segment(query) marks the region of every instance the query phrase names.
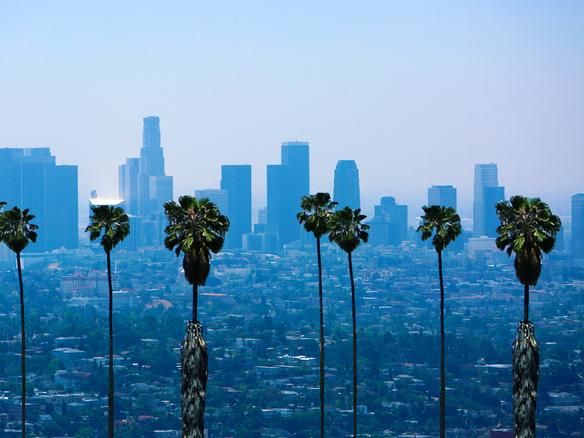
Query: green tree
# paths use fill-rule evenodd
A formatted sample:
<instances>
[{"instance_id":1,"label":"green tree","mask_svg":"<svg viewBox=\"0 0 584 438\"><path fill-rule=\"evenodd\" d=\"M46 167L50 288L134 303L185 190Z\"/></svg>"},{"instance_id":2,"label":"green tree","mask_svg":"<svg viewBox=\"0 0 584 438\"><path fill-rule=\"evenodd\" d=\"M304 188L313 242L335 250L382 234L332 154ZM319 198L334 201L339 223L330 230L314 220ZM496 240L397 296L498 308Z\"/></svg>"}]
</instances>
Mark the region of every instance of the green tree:
<instances>
[{"instance_id":1,"label":"green tree","mask_svg":"<svg viewBox=\"0 0 584 438\"><path fill-rule=\"evenodd\" d=\"M212 253L217 253L222 249L229 226L229 219L221 214L217 206L206 198L199 200L191 196L180 196L178 203L172 201L165 203L164 208L169 223L165 230L166 236L164 242L167 249L174 251L177 257L183 254L183 268L186 279L192 286L192 320L188 323L186 336L181 346L181 367L182 435L186 438L204 438L204 417L206 386L208 375L208 355L207 346L202 334L202 327L198 319L198 286L204 286L209 275Z\"/></svg>"},{"instance_id":2,"label":"green tree","mask_svg":"<svg viewBox=\"0 0 584 438\"><path fill-rule=\"evenodd\" d=\"M514 196L508 201L502 201L497 204L496 211L501 223L497 230L496 246L501 250L505 250L510 257L515 252L514 264L517 278L524 287L524 317L518 328L518 334L513 345L513 411L515 436L519 438L531 438L535 436L537 387L539 378L539 347L534 334L534 326L529 320L529 288L536 285L541 273L543 254L551 252L554 247L557 234L562 226L559 217L553 214L549 206L538 198L529 198L521 196Z\"/></svg>"},{"instance_id":3,"label":"green tree","mask_svg":"<svg viewBox=\"0 0 584 438\"><path fill-rule=\"evenodd\" d=\"M321 437L324 437L324 408L325 368L324 321L323 296L322 273L321 250L321 237L328 233L332 214L337 203L332 201L329 193L317 193L314 195L304 196L301 200L301 207L302 211L297 214L297 219L304 227L307 232L312 232L316 240L319 286L320 341L320 425Z\"/></svg>"},{"instance_id":4,"label":"green tree","mask_svg":"<svg viewBox=\"0 0 584 438\"><path fill-rule=\"evenodd\" d=\"M352 310L353 350L353 436L357 437L357 340L356 317L355 292L355 285L353 272L352 255L353 251L363 242L367 243L369 226L361 222L367 217L361 214L361 209L352 210L350 207L346 207L334 213L331 217L329 236L330 241L336 243L341 249L347 253L351 288Z\"/></svg>"},{"instance_id":5,"label":"green tree","mask_svg":"<svg viewBox=\"0 0 584 438\"><path fill-rule=\"evenodd\" d=\"M28 209L21 210L17 207L4 211L3 209L6 203L0 201L0 242L6 244L8 248L16 254L19 283L20 303L21 337L21 425L22 438L26 436L26 347L25 324L25 313L24 292L22 275L21 254L30 242L36 242L38 226L30 222L36 217L30 214Z\"/></svg>"},{"instance_id":6,"label":"green tree","mask_svg":"<svg viewBox=\"0 0 584 438\"><path fill-rule=\"evenodd\" d=\"M444 313L444 289L443 274L442 253L445 248L460 235L462 230L459 216L453 208L433 205L433 206L423 206L424 215L422 217L422 224L418 227L417 231L422 233L422 240L426 240L433 236L432 243L438 255L438 265L440 289L440 437L445 438L445 344Z\"/></svg>"},{"instance_id":7,"label":"green tree","mask_svg":"<svg viewBox=\"0 0 584 438\"><path fill-rule=\"evenodd\" d=\"M130 231L129 218L122 208L105 205L91 206L90 224L87 226L85 231L90 233L90 240L93 241L101 237L100 243L103 248L106 255L109 296L109 365L108 374L109 378L108 397L108 436L111 438L114 436L114 392L113 349L113 295L111 265L111 252L119 243L123 241Z\"/></svg>"}]
</instances>

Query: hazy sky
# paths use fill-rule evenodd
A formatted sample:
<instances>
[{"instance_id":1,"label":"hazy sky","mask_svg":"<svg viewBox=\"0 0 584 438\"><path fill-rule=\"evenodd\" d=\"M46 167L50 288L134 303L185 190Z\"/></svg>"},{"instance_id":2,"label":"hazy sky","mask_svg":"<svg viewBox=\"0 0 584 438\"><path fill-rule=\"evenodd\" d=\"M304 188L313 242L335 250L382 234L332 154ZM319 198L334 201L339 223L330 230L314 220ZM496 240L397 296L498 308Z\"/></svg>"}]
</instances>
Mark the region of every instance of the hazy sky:
<instances>
[{"instance_id":1,"label":"hazy sky","mask_svg":"<svg viewBox=\"0 0 584 438\"><path fill-rule=\"evenodd\" d=\"M333 169L338 159L357 159L366 211L383 195L392 195L415 211L424 201L430 184L456 184L462 214L471 212L473 168L475 162L496 162L507 193L539 194L562 214L568 212L569 196L584 189L584 1L423 1L237 1L82 2L74 1L1 2L0 7L0 146L50 146L61 163L79 164L81 199L94 187L102 195L117 195L117 167L127 156L137 156L141 142L142 116L159 115L168 173L175 177L175 194L192 193L195 188L218 187L221 163L252 163L255 207L265 204L265 164L279 162L280 141L297 139L311 141L311 191L332 190Z\"/></svg>"}]
</instances>

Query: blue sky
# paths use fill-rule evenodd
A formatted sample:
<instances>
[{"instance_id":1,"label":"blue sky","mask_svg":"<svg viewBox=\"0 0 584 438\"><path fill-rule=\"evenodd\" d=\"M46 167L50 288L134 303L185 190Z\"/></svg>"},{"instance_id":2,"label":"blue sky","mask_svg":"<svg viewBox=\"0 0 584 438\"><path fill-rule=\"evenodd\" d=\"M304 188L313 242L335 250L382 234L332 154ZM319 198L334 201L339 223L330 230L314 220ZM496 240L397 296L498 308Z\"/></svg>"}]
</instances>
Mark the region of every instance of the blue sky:
<instances>
[{"instance_id":1,"label":"blue sky","mask_svg":"<svg viewBox=\"0 0 584 438\"><path fill-rule=\"evenodd\" d=\"M146 2L3 2L0 6L0 146L51 146L60 162L80 165L80 195L84 199L94 187L104 196L117 193L117 166L128 156L137 156L141 140L141 118L147 115L160 115L168 173L174 175L176 195L218 186L221 163L253 163L255 207L265 204L265 164L278 162L280 141L298 139L311 141L312 190L332 190L332 173L337 159L355 159L360 167L364 206L367 211L381 195L391 195L410 205L413 214L423 202L430 184L455 184L459 190L459 205L464 215L471 212L473 165L477 162L496 162L508 194L540 195L565 215L571 194L584 191L584 3L576 1L458 1L238 1Z\"/></svg>"}]
</instances>

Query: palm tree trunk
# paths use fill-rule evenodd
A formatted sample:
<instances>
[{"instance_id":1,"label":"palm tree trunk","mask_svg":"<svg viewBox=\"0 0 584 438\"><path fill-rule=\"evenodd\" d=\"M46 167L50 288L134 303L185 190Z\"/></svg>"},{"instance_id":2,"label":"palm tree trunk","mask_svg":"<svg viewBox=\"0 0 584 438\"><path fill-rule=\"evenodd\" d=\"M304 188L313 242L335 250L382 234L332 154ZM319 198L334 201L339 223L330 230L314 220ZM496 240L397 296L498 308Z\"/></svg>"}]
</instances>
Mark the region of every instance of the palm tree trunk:
<instances>
[{"instance_id":1,"label":"palm tree trunk","mask_svg":"<svg viewBox=\"0 0 584 438\"><path fill-rule=\"evenodd\" d=\"M356 318L355 291L355 286L353 272L352 257L352 253L349 251L348 256L349 269L351 285L352 311L353 348L353 436L357 437L357 341Z\"/></svg>"},{"instance_id":2,"label":"palm tree trunk","mask_svg":"<svg viewBox=\"0 0 584 438\"><path fill-rule=\"evenodd\" d=\"M526 283L524 286L524 321L526 324L529 320L529 285L526 281Z\"/></svg>"},{"instance_id":3,"label":"palm tree trunk","mask_svg":"<svg viewBox=\"0 0 584 438\"><path fill-rule=\"evenodd\" d=\"M113 354L113 291L111 269L111 261L110 252L106 251L109 297L109 367L108 372L109 376L108 399L108 437L113 438L114 434L114 387Z\"/></svg>"},{"instance_id":4,"label":"palm tree trunk","mask_svg":"<svg viewBox=\"0 0 584 438\"><path fill-rule=\"evenodd\" d=\"M26 350L25 321L25 311L23 283L22 275L21 258L20 253L16 252L20 294L20 306L21 328L21 402L21 426L22 438L26 437L26 364L25 355Z\"/></svg>"},{"instance_id":5,"label":"palm tree trunk","mask_svg":"<svg viewBox=\"0 0 584 438\"><path fill-rule=\"evenodd\" d=\"M442 256L442 252L438 250L438 262L440 286L440 334L441 338L440 343L440 438L445 438L445 340L444 317L444 292L443 275Z\"/></svg>"},{"instance_id":6,"label":"palm tree trunk","mask_svg":"<svg viewBox=\"0 0 584 438\"><path fill-rule=\"evenodd\" d=\"M515 438L535 438L536 414L536 402L539 373L539 347L534 335L534 325L530 322L520 322L518 328L518 333L513 346L513 408L514 430Z\"/></svg>"},{"instance_id":7,"label":"palm tree trunk","mask_svg":"<svg viewBox=\"0 0 584 438\"><path fill-rule=\"evenodd\" d=\"M325 380L325 356L324 323L323 300L322 270L321 253L320 238L316 238L317 248L318 269L319 279L319 301L320 323L320 426L321 438L324 438L324 426L325 416L324 412L325 402L324 398Z\"/></svg>"},{"instance_id":8,"label":"palm tree trunk","mask_svg":"<svg viewBox=\"0 0 584 438\"><path fill-rule=\"evenodd\" d=\"M198 314L198 285L195 283L193 283L192 288L192 322L197 322Z\"/></svg>"},{"instance_id":9,"label":"palm tree trunk","mask_svg":"<svg viewBox=\"0 0 584 438\"><path fill-rule=\"evenodd\" d=\"M208 376L208 352L206 343L202 335L202 328L200 322L190 321L187 325L187 331L186 336L181 346L181 367L182 371L181 384L182 426L182 438L204 438L204 415L206 388Z\"/></svg>"}]
</instances>

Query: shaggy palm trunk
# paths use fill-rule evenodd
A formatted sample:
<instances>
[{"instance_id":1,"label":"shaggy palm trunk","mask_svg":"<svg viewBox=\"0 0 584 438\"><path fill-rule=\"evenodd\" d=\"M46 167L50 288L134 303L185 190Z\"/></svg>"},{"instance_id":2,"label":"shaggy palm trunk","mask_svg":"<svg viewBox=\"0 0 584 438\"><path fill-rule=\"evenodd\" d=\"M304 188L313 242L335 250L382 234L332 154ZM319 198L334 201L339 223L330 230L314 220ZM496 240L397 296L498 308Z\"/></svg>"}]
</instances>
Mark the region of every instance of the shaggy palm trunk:
<instances>
[{"instance_id":1,"label":"shaggy palm trunk","mask_svg":"<svg viewBox=\"0 0 584 438\"><path fill-rule=\"evenodd\" d=\"M529 322L529 285L525 283L524 288L524 321L525 323Z\"/></svg>"},{"instance_id":2,"label":"shaggy palm trunk","mask_svg":"<svg viewBox=\"0 0 584 438\"><path fill-rule=\"evenodd\" d=\"M181 391L182 415L182 438L204 438L204 415L206 388L208 376L208 353L207 346L202 335L202 328L200 322L190 321L187 325L187 330L186 337L181 346L181 366L182 370Z\"/></svg>"},{"instance_id":3,"label":"shaggy palm trunk","mask_svg":"<svg viewBox=\"0 0 584 438\"><path fill-rule=\"evenodd\" d=\"M25 332L25 315L23 281L22 276L21 259L20 252L16 253L20 293L20 307L21 329L21 403L21 430L23 438L26 436L26 365L25 354L26 348L25 339L26 341Z\"/></svg>"},{"instance_id":4,"label":"shaggy palm trunk","mask_svg":"<svg viewBox=\"0 0 584 438\"><path fill-rule=\"evenodd\" d=\"M444 290L443 275L442 256L442 252L438 250L438 263L440 287L440 398L439 402L440 406L440 438L445 438L445 340L444 317Z\"/></svg>"},{"instance_id":5,"label":"shaggy palm trunk","mask_svg":"<svg viewBox=\"0 0 584 438\"><path fill-rule=\"evenodd\" d=\"M114 434L114 374L113 365L114 367L113 358L113 291L111 269L111 261L110 252L106 250L109 295L109 351L109 364L108 373L109 377L108 396L108 437L113 438Z\"/></svg>"},{"instance_id":6,"label":"shaggy palm trunk","mask_svg":"<svg viewBox=\"0 0 584 438\"><path fill-rule=\"evenodd\" d=\"M353 436L357 437L357 341L356 318L355 289L352 260L352 253L349 251L348 256L349 269L351 285L352 313L353 346Z\"/></svg>"},{"instance_id":7,"label":"shaggy palm trunk","mask_svg":"<svg viewBox=\"0 0 584 438\"><path fill-rule=\"evenodd\" d=\"M519 324L517 337L514 342L513 347L513 408L514 430L516 438L531 438L535 437L536 418L536 405L537 389L539 377L539 347L534 335L534 327L532 323L528 321L528 299L524 308L524 321ZM525 285L525 292L527 298L529 295L529 286Z\"/></svg>"},{"instance_id":8,"label":"shaggy palm trunk","mask_svg":"<svg viewBox=\"0 0 584 438\"><path fill-rule=\"evenodd\" d=\"M192 291L192 321L197 323L198 319L198 288L197 284L193 284Z\"/></svg>"},{"instance_id":9,"label":"shaggy palm trunk","mask_svg":"<svg viewBox=\"0 0 584 438\"><path fill-rule=\"evenodd\" d=\"M324 420L325 416L324 411L325 402L324 399L325 377L325 368L324 370L325 362L324 329L323 295L322 274L321 251L320 238L316 238L317 248L318 269L319 279L319 301L320 323L320 428L321 438L324 438Z\"/></svg>"}]
</instances>

